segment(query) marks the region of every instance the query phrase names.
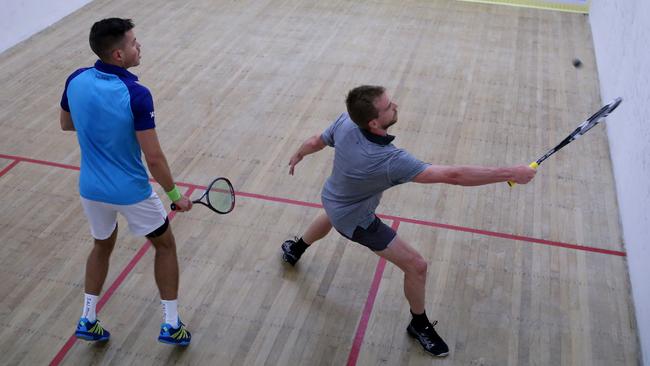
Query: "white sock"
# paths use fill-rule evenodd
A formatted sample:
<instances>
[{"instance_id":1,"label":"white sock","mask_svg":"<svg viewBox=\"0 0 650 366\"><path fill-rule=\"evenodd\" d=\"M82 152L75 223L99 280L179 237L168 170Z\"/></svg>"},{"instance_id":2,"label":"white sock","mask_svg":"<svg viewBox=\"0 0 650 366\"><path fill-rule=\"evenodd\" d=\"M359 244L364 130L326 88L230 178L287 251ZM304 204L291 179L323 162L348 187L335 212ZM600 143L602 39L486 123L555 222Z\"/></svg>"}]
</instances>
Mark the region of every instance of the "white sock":
<instances>
[{"instance_id":1,"label":"white sock","mask_svg":"<svg viewBox=\"0 0 650 366\"><path fill-rule=\"evenodd\" d=\"M91 322L96 322L96 307L98 298L99 297L95 295L85 294L84 304L82 312L82 318L87 318Z\"/></svg>"},{"instance_id":2,"label":"white sock","mask_svg":"<svg viewBox=\"0 0 650 366\"><path fill-rule=\"evenodd\" d=\"M178 317L177 304L177 300L161 300L163 311L164 319L164 323L170 324L174 328L178 328Z\"/></svg>"}]
</instances>

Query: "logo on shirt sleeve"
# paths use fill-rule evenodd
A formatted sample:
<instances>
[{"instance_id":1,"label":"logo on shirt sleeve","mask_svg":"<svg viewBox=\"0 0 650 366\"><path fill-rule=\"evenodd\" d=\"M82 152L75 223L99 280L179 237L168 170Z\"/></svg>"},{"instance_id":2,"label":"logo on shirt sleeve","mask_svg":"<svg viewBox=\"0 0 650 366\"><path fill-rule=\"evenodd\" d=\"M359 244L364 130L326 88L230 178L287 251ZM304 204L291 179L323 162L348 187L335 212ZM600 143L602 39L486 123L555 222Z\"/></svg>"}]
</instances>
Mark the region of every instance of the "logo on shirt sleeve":
<instances>
[{"instance_id":1,"label":"logo on shirt sleeve","mask_svg":"<svg viewBox=\"0 0 650 366\"><path fill-rule=\"evenodd\" d=\"M155 118L155 113L156 112L152 111L150 113L150 118L153 119Z\"/></svg>"}]
</instances>

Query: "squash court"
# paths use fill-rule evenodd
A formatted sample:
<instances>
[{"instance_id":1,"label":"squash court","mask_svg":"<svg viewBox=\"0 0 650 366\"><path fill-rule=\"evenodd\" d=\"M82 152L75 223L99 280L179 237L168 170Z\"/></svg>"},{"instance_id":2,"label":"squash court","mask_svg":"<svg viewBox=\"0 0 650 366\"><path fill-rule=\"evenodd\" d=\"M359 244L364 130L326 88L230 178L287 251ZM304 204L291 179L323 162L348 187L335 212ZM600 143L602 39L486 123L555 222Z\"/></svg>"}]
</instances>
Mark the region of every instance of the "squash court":
<instances>
[{"instance_id":1,"label":"squash court","mask_svg":"<svg viewBox=\"0 0 650 366\"><path fill-rule=\"evenodd\" d=\"M426 311L451 349L444 359L429 357L405 331L409 316L400 270L333 231L306 253L295 268L280 261L280 243L302 232L320 210L320 190L331 169L333 149L305 157L293 177L288 174L288 159L304 139L323 130L345 109L344 98L349 89L365 83L384 85L399 105L399 121L389 132L397 136L395 143L427 163L501 166L527 163L554 145L602 105L588 19L583 14L453 1L167 1L95 1L0 56L0 125L0 201L0 326L2 364L369 365L635 365L641 362L606 132L601 126L547 161L530 184L509 189L505 184L470 187L405 183L386 192L377 213L420 252L428 262ZM217 215L202 207L170 216L177 243L180 269L179 309L194 338L185 351L157 343L161 310L153 273L153 250L144 238L132 237L123 221L98 309L101 321L113 334L104 347L71 338L82 305L85 261L93 241L76 190L80 152L74 133L59 130L59 102L66 77L75 69L92 65L96 59L87 45L91 23L108 16L132 18L142 50L141 66L131 70L154 95L158 136L181 190L198 194L214 176L228 176L237 191L237 206L229 215ZM158 184L152 184L166 206L169 202ZM570 64L575 56L584 62L580 69Z\"/></svg>"}]
</instances>

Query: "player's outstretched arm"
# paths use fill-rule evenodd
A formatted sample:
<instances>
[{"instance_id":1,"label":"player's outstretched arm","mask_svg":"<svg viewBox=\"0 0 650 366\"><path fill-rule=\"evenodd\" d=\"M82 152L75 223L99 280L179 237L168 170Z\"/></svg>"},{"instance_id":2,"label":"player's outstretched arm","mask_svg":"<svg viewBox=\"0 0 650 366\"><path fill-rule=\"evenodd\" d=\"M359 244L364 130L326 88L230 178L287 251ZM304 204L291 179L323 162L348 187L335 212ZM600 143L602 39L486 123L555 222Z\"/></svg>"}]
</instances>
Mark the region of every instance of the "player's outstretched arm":
<instances>
[{"instance_id":1,"label":"player's outstretched arm","mask_svg":"<svg viewBox=\"0 0 650 366\"><path fill-rule=\"evenodd\" d=\"M449 166L431 165L412 180L418 183L442 183L466 186L474 186L495 183L513 181L519 184L525 184L532 180L536 173L535 170L526 165L522 165L509 167L491 167L469 166Z\"/></svg>"},{"instance_id":2,"label":"player's outstretched arm","mask_svg":"<svg viewBox=\"0 0 650 366\"><path fill-rule=\"evenodd\" d=\"M60 121L61 129L64 131L76 131L70 113L62 109L61 108L60 117Z\"/></svg>"},{"instance_id":3,"label":"player's outstretched arm","mask_svg":"<svg viewBox=\"0 0 650 366\"><path fill-rule=\"evenodd\" d=\"M314 135L303 142L299 149L294 153L290 159L289 166L289 174L293 176L294 172L295 166L302 160L304 156L317 152L323 149L326 145L321 138L320 135Z\"/></svg>"}]
</instances>

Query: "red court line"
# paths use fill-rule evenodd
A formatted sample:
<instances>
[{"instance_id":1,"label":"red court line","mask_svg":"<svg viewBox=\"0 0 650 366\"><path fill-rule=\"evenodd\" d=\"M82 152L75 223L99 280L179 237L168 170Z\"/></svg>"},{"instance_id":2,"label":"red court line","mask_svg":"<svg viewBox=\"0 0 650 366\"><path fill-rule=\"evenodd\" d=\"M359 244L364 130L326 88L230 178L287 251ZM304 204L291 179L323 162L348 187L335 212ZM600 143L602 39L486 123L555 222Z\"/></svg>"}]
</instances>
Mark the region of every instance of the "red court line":
<instances>
[{"instance_id":1,"label":"red court line","mask_svg":"<svg viewBox=\"0 0 650 366\"><path fill-rule=\"evenodd\" d=\"M14 167L21 161L18 160L14 160L6 167L0 171L0 177L1 177L9 171Z\"/></svg>"},{"instance_id":2,"label":"red court line","mask_svg":"<svg viewBox=\"0 0 650 366\"><path fill-rule=\"evenodd\" d=\"M148 239L141 247L132 259L124 268L97 303L96 311L98 314L112 296L117 289L123 282L136 265L149 249L152 244ZM62 347L55 356L50 363L50 366L54 366L59 365L76 341L77 339L73 334ZM174 218L176 211L172 211L167 215L170 221ZM195 188L190 187L184 195L191 195Z\"/></svg>"},{"instance_id":3,"label":"red court line","mask_svg":"<svg viewBox=\"0 0 650 366\"><path fill-rule=\"evenodd\" d=\"M421 220L404 218L390 215L377 215L383 218L401 221L425 226L436 227L457 231L473 233L488 236L496 237L513 240L517 240L532 243L541 244L549 246L559 247L590 252L625 257L626 253L625 252L573 244L534 238L517 235L496 232L452 225L430 222Z\"/></svg>"},{"instance_id":4,"label":"red court line","mask_svg":"<svg viewBox=\"0 0 650 366\"><path fill-rule=\"evenodd\" d=\"M401 217L391 215L377 214L382 218L432 227L444 228L450 230L473 233L488 236L497 237L510 240L514 240L551 246L602 254L625 257L627 252L599 248L582 245L559 242L517 235L490 231L459 226ZM322 205L314 203L284 198L252 193L242 192L236 192L237 196L254 198L262 200L289 204L306 207L318 208L322 208ZM0 158L9 159L68 169L79 170L79 167L71 165L63 164L11 155L0 154ZM177 182L177 185L186 187L195 188L206 189L206 187L189 183Z\"/></svg>"},{"instance_id":5,"label":"red court line","mask_svg":"<svg viewBox=\"0 0 650 366\"><path fill-rule=\"evenodd\" d=\"M240 191L236 191L235 195L239 197L246 197L269 201L289 204L306 207L317 208L322 208L322 205L298 200L284 198L265 195L245 192ZM207 186L196 185L191 183L179 182L175 182L179 186L192 187L196 189L206 190Z\"/></svg>"},{"instance_id":6,"label":"red court line","mask_svg":"<svg viewBox=\"0 0 650 366\"><path fill-rule=\"evenodd\" d=\"M365 303L361 318L359 322L351 350L348 357L347 366L355 366L356 364L365 335L369 320L374 304L385 267L387 261L383 258L379 257L372 283ZM400 223L400 220L394 220L392 226L393 230L397 231Z\"/></svg>"},{"instance_id":7,"label":"red court line","mask_svg":"<svg viewBox=\"0 0 650 366\"><path fill-rule=\"evenodd\" d=\"M37 164L50 166L73 170L77 170L81 169L77 166L66 164L58 163L42 160L28 158L19 156L0 154L0 158L7 159L14 159L14 160L27 162Z\"/></svg>"},{"instance_id":8,"label":"red court line","mask_svg":"<svg viewBox=\"0 0 650 366\"><path fill-rule=\"evenodd\" d=\"M260 199L270 201L291 204L306 207L318 208L322 208L322 205L314 203L295 200L258 194L243 192L236 192L236 195L240 196Z\"/></svg>"}]
</instances>

